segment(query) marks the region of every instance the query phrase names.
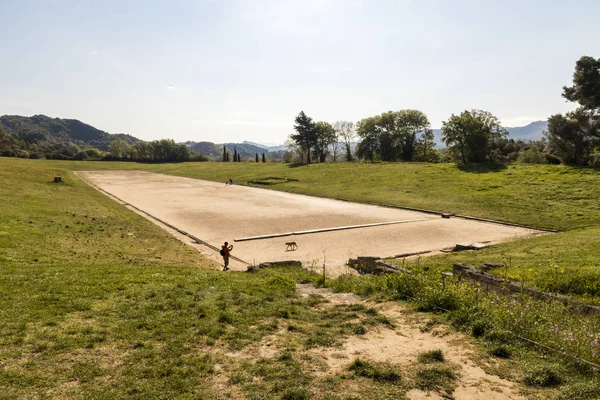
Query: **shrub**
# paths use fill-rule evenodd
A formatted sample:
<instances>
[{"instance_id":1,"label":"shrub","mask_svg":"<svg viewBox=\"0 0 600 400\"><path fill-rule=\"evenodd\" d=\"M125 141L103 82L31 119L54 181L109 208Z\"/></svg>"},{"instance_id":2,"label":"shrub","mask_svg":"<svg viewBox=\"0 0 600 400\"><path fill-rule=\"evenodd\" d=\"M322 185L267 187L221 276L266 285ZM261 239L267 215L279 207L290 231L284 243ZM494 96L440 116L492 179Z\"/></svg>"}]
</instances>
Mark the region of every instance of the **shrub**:
<instances>
[{"instance_id":1,"label":"shrub","mask_svg":"<svg viewBox=\"0 0 600 400\"><path fill-rule=\"evenodd\" d=\"M503 345L499 345L490 349L489 353L494 356L500 358L506 359L511 358L512 354L510 350L507 346Z\"/></svg>"},{"instance_id":2,"label":"shrub","mask_svg":"<svg viewBox=\"0 0 600 400\"><path fill-rule=\"evenodd\" d=\"M556 366L550 365L536 365L529 368L526 372L523 379L526 384L530 386L549 387L554 387L561 384L565 381L561 376Z\"/></svg>"},{"instance_id":3,"label":"shrub","mask_svg":"<svg viewBox=\"0 0 600 400\"><path fill-rule=\"evenodd\" d=\"M443 351L441 350L432 350L430 351L424 352L419 354L418 357L418 362L424 364L439 362L444 362L444 358Z\"/></svg>"},{"instance_id":4,"label":"shrub","mask_svg":"<svg viewBox=\"0 0 600 400\"><path fill-rule=\"evenodd\" d=\"M96 148L87 148L82 151L90 158L97 159L101 159L105 156L104 152Z\"/></svg>"},{"instance_id":5,"label":"shrub","mask_svg":"<svg viewBox=\"0 0 600 400\"><path fill-rule=\"evenodd\" d=\"M526 150L520 151L517 160L519 163L538 164L547 164L548 162L545 154L541 152L537 146L532 146Z\"/></svg>"},{"instance_id":6,"label":"shrub","mask_svg":"<svg viewBox=\"0 0 600 400\"><path fill-rule=\"evenodd\" d=\"M435 366L424 368L418 371L416 379L416 385L420 390L427 391L444 389L448 390L451 383L457 379L456 375L450 368L442 366Z\"/></svg>"},{"instance_id":7,"label":"shrub","mask_svg":"<svg viewBox=\"0 0 600 400\"><path fill-rule=\"evenodd\" d=\"M401 376L390 366L384 365L380 365L356 358L350 365L348 369L358 376L366 377L381 382L388 382L395 383L401 380Z\"/></svg>"}]
</instances>

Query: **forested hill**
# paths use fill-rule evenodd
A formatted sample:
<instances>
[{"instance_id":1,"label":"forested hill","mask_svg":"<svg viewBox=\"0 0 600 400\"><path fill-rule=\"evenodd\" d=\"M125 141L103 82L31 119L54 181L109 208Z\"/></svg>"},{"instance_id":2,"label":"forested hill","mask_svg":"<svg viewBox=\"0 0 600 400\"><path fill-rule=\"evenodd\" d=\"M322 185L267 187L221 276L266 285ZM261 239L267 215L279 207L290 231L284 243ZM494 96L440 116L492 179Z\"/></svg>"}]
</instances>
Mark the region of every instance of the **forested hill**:
<instances>
[{"instance_id":1,"label":"forested hill","mask_svg":"<svg viewBox=\"0 0 600 400\"><path fill-rule=\"evenodd\" d=\"M110 134L77 120L71 119L52 118L44 115L37 115L30 117L11 115L5 115L0 117L0 124L5 132L15 138L28 143L34 143L42 150L71 145L75 144L81 148L87 148L92 147L97 148L103 151L107 151L111 142L117 139L121 139L131 145L140 140L128 134Z\"/></svg>"}]
</instances>

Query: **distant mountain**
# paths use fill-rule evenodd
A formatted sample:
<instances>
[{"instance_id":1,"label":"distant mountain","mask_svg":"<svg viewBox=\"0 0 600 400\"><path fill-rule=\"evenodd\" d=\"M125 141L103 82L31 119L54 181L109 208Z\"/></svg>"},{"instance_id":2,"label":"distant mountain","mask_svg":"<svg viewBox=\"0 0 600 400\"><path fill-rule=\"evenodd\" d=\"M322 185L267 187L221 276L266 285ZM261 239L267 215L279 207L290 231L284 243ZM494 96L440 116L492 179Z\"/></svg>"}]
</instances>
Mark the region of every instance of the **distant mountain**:
<instances>
[{"instance_id":1,"label":"distant mountain","mask_svg":"<svg viewBox=\"0 0 600 400\"><path fill-rule=\"evenodd\" d=\"M245 141L241 143L231 143L219 144L211 142L191 142L189 141L184 143L196 153L199 154L201 153L211 158L220 159L223 153L223 145L231 152L237 151L240 155L242 159L246 159L250 158L254 159L257 153L260 158L264 152L268 158L275 159L281 159L283 151L288 148L284 146L267 147L256 143ZM281 150L276 149L281 148Z\"/></svg>"},{"instance_id":2,"label":"distant mountain","mask_svg":"<svg viewBox=\"0 0 600 400\"><path fill-rule=\"evenodd\" d=\"M280 145L270 145L258 143L256 143L248 141L245 141L241 143L243 144L247 144L266 149L267 150L271 152L283 151L287 150L288 146L282 144Z\"/></svg>"},{"instance_id":3,"label":"distant mountain","mask_svg":"<svg viewBox=\"0 0 600 400\"><path fill-rule=\"evenodd\" d=\"M136 143L140 140L128 134L111 134L74 119L69 119L53 118L43 115L35 115L31 117L27 117L14 115L5 115L0 117L0 124L6 133L16 138L24 141L28 143L35 143L42 150L75 144L82 148L94 147L104 151L107 151L112 141L119 139L123 140L130 144Z\"/></svg>"},{"instance_id":4,"label":"distant mountain","mask_svg":"<svg viewBox=\"0 0 600 400\"><path fill-rule=\"evenodd\" d=\"M519 127L510 127L506 128L509 132L509 138L520 139L525 141L530 140L541 140L544 131L546 131L548 126L548 121L537 121L529 124L525 126Z\"/></svg>"}]
</instances>

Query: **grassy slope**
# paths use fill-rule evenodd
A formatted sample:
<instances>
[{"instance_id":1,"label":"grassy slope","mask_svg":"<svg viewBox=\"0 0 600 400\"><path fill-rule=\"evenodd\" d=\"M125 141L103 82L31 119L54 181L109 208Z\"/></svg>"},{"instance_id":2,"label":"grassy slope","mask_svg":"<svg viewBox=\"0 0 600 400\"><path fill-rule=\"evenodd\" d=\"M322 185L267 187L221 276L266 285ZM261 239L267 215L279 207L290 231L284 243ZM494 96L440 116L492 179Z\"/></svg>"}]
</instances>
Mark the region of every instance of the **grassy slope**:
<instances>
[{"instance_id":1,"label":"grassy slope","mask_svg":"<svg viewBox=\"0 0 600 400\"><path fill-rule=\"evenodd\" d=\"M335 345L347 335L360 334L387 321L366 307L340 306L324 312L315 308L321 301L318 297L300 300L295 295L295 280L308 278L302 270L264 270L257 274L223 274L209 261L159 228L87 186L68 171L53 163L32 163L0 158L0 342L0 399L53 398L225 398L236 393L252 398L309 398L328 393L330 399L341 398L351 381L356 394L386 393L392 398L402 398L407 389L405 385L385 385L360 378L319 378L309 372L315 365L305 350L314 347ZM279 355L268 359L257 356L255 347L266 338L276 339ZM66 180L63 184L50 184L52 176L59 174Z\"/></svg>"}]
</instances>

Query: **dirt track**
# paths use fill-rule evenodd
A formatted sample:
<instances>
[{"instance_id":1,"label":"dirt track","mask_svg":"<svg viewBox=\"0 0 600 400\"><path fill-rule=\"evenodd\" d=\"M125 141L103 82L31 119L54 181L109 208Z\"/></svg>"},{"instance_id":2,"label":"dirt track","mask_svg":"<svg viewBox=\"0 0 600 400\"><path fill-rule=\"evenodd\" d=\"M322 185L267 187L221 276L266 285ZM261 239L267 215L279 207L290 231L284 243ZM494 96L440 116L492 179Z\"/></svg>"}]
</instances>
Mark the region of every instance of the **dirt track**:
<instances>
[{"instance_id":1,"label":"dirt track","mask_svg":"<svg viewBox=\"0 0 600 400\"><path fill-rule=\"evenodd\" d=\"M286 193L256 188L218 183L138 171L92 171L79 173L83 178L107 192L155 217L191 234L216 247L227 241L235 245L232 254L251 264L267 261L297 260L308 266L322 267L325 262L329 274L338 274L346 270L345 264L350 257L363 256L392 256L396 254L428 250L434 251L453 246L458 242L487 241L495 243L541 234L535 230L456 218L444 219L436 215ZM393 221L395 224L238 242L233 240L247 237ZM295 241L299 248L295 251L286 251L285 242ZM209 251L204 253L220 261L219 252ZM246 269L243 263L232 263L233 269Z\"/></svg>"}]
</instances>

